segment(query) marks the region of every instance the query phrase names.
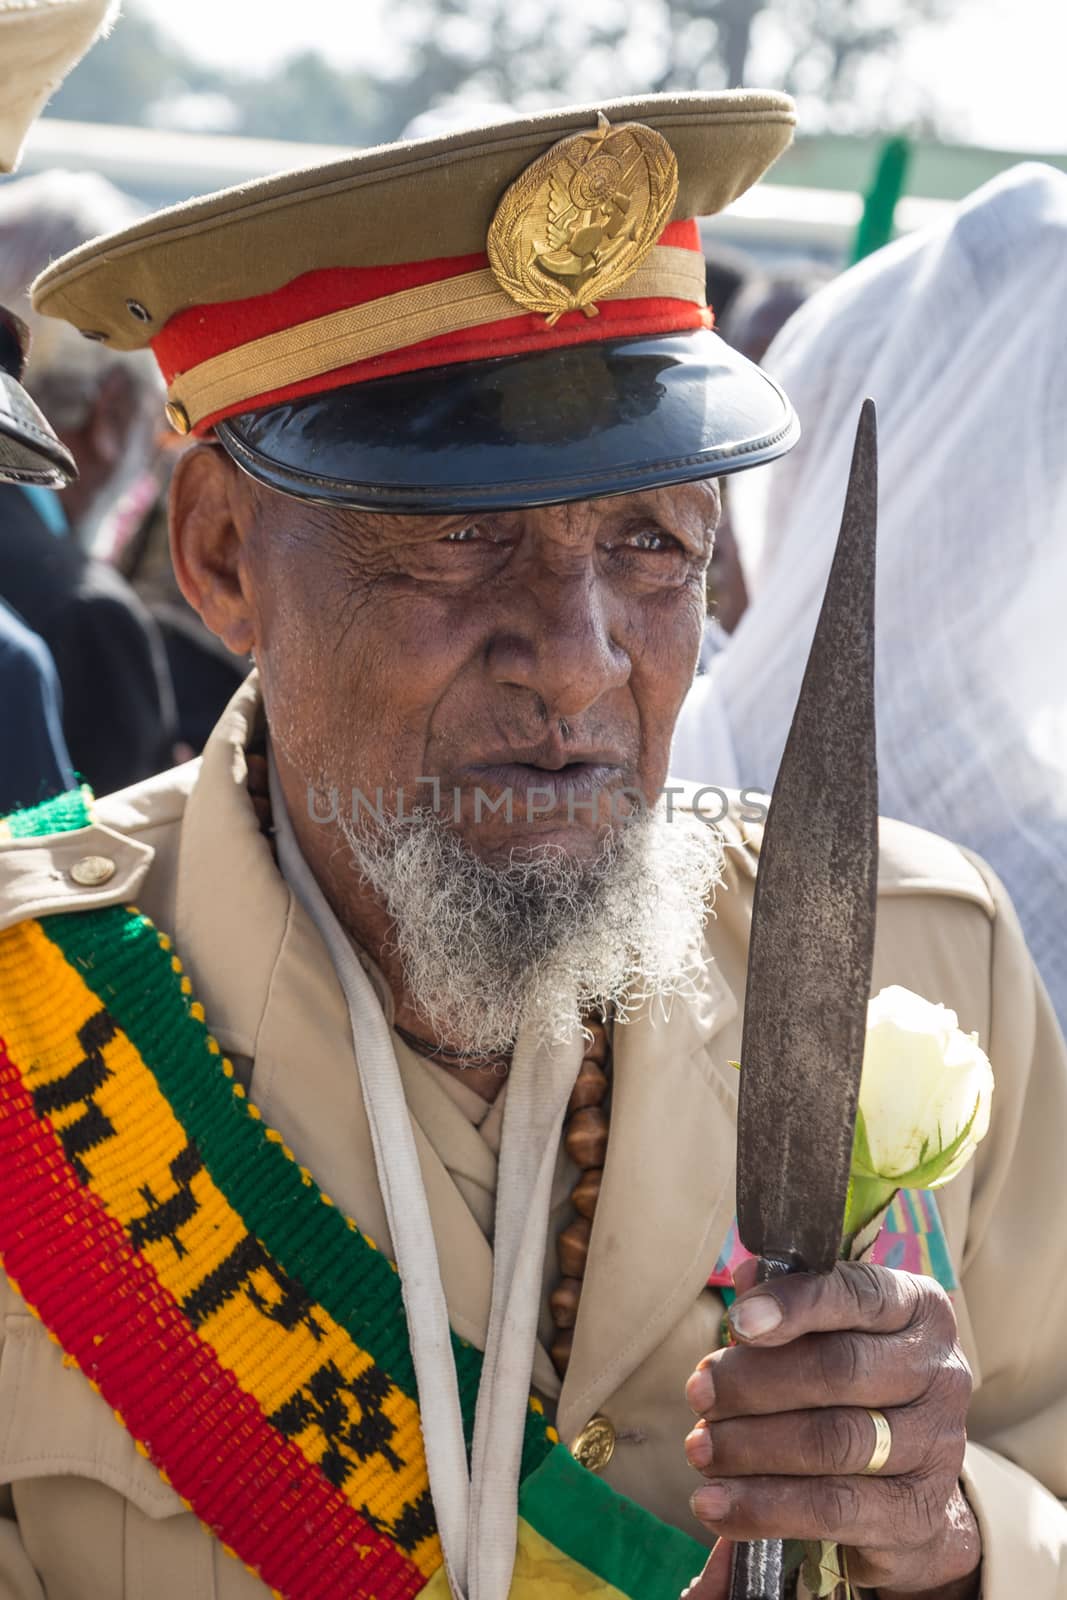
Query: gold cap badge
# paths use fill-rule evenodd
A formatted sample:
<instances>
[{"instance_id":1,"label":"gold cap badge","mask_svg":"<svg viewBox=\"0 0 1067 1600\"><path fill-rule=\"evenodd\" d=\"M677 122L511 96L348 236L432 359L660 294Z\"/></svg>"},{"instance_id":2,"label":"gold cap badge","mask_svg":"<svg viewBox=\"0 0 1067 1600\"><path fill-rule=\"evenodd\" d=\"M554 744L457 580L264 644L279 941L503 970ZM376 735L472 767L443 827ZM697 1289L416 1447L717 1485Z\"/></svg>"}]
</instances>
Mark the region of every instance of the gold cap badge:
<instances>
[{"instance_id":1,"label":"gold cap badge","mask_svg":"<svg viewBox=\"0 0 1067 1600\"><path fill-rule=\"evenodd\" d=\"M596 301L622 286L645 260L672 214L678 191L677 160L668 142L657 132L641 123L625 123L613 127L601 112L596 129L560 140L520 175L503 194L487 234L487 252L492 273L505 292L523 308L546 314L550 326L567 310L583 309L587 316L597 315Z\"/></svg>"}]
</instances>

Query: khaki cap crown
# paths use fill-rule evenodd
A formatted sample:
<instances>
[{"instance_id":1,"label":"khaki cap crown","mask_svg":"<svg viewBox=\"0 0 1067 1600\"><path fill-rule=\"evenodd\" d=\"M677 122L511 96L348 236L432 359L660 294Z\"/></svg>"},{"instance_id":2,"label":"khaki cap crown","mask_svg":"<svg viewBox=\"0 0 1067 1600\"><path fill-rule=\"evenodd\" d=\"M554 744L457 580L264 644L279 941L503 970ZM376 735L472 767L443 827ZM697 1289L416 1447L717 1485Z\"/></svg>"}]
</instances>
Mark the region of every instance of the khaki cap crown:
<instances>
[{"instance_id":1,"label":"khaki cap crown","mask_svg":"<svg viewBox=\"0 0 1067 1600\"><path fill-rule=\"evenodd\" d=\"M789 145L795 123L794 103L783 94L745 90L607 101L448 136L379 147L329 165L295 171L164 210L126 230L86 245L53 263L34 284L34 306L123 351L146 346L172 316L186 308L271 293L301 275L327 267L377 267L485 251L487 232L504 189L553 142L594 125L601 111L614 122L641 122L666 137L678 160L679 186L674 219L720 212L753 184Z\"/></svg>"}]
</instances>

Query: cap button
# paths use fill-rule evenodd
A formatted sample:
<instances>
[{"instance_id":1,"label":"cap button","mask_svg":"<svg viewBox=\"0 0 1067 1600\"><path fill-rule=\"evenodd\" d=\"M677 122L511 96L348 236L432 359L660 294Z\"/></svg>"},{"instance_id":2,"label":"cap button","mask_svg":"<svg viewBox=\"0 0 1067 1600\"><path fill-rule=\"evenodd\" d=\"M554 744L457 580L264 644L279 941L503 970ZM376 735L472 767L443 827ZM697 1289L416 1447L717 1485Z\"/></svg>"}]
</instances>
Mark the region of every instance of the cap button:
<instances>
[{"instance_id":1,"label":"cap button","mask_svg":"<svg viewBox=\"0 0 1067 1600\"><path fill-rule=\"evenodd\" d=\"M613 1454L616 1441L616 1432L612 1423L605 1416L597 1415L592 1418L581 1431L571 1447L571 1454L578 1463L592 1472L600 1472L607 1466Z\"/></svg>"},{"instance_id":2,"label":"cap button","mask_svg":"<svg viewBox=\"0 0 1067 1600\"><path fill-rule=\"evenodd\" d=\"M114 861L107 857L92 855L80 859L71 866L69 875L75 884L84 887L97 887L109 881L114 875L117 869Z\"/></svg>"},{"instance_id":3,"label":"cap button","mask_svg":"<svg viewBox=\"0 0 1067 1600\"><path fill-rule=\"evenodd\" d=\"M184 436L190 432L191 424L187 411L180 402L171 401L166 403L164 410L168 421L173 429L179 434Z\"/></svg>"}]
</instances>

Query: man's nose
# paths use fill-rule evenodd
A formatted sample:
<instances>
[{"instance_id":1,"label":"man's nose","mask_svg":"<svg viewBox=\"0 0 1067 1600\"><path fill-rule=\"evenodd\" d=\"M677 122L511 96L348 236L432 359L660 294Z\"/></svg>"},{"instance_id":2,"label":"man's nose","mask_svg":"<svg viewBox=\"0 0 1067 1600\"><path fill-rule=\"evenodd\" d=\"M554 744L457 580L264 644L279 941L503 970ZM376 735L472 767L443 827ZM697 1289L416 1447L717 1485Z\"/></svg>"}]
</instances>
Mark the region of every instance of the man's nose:
<instances>
[{"instance_id":1,"label":"man's nose","mask_svg":"<svg viewBox=\"0 0 1067 1600\"><path fill-rule=\"evenodd\" d=\"M538 697L551 717L573 719L596 703L603 695L627 683L631 670L630 655L612 634L612 604L593 572L545 575L523 589L512 614L501 622L489 644L488 667L497 683L530 691Z\"/></svg>"}]
</instances>

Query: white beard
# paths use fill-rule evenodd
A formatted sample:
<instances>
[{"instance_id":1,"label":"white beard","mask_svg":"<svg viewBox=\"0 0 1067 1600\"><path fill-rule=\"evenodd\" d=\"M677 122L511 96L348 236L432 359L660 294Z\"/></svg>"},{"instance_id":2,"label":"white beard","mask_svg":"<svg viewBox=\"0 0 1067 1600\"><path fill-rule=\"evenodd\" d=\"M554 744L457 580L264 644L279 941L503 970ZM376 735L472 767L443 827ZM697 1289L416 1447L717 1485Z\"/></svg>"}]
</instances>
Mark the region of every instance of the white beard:
<instances>
[{"instance_id":1,"label":"white beard","mask_svg":"<svg viewBox=\"0 0 1067 1600\"><path fill-rule=\"evenodd\" d=\"M393 919L392 947L400 958L408 997L437 1040L477 1057L511 1050L522 1026L531 1026L547 1039L565 1039L579 1018L612 1007L618 1016L648 1001L689 991L702 957L702 929L722 862L721 838L714 829L684 813L668 818L661 805L612 830L594 861L577 861L556 845L515 850L507 862L493 865L476 856L441 818L428 811L369 825L339 819L356 868Z\"/></svg>"}]
</instances>

